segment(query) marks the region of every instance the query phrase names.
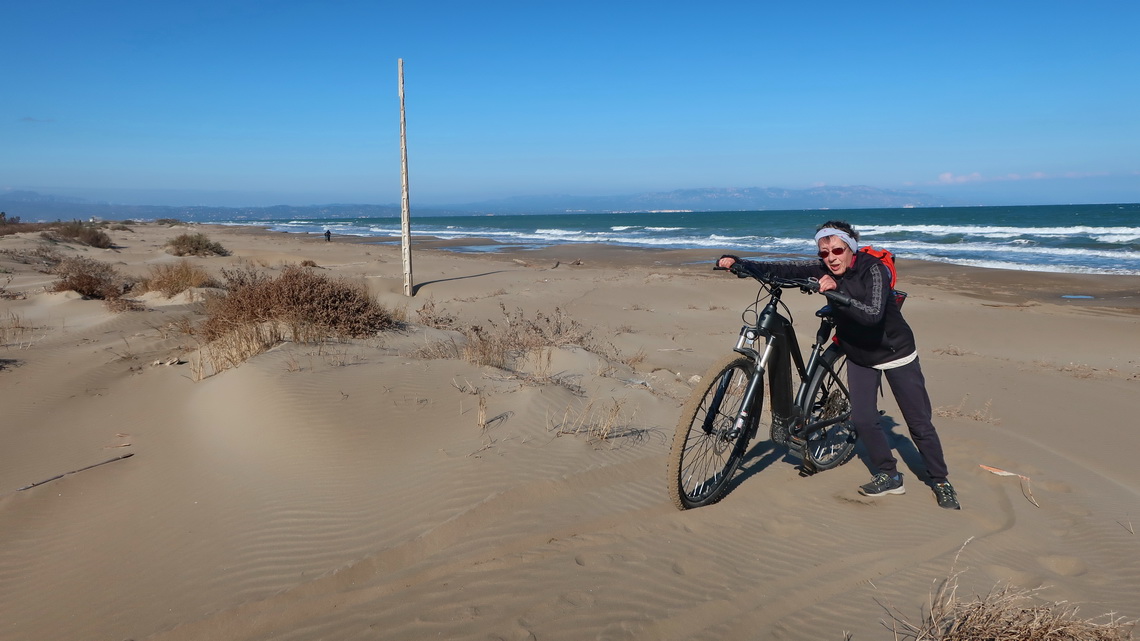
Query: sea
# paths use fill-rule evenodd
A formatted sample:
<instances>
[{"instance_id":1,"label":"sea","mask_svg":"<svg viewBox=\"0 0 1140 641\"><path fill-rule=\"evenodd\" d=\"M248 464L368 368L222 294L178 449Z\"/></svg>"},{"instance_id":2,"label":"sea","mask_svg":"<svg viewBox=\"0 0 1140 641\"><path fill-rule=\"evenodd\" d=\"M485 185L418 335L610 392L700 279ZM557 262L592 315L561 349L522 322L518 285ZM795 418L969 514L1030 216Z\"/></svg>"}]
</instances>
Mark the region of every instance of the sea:
<instances>
[{"instance_id":1,"label":"sea","mask_svg":"<svg viewBox=\"0 0 1140 641\"><path fill-rule=\"evenodd\" d=\"M812 240L817 226L826 220L846 220L861 234L861 243L888 249L900 258L997 269L1045 272L1140 275L1140 204L911 208L777 211L580 213L496 215L418 216L411 210L411 233L444 239L487 238L495 243L457 244L449 250L460 252L495 252L503 248L532 249L571 243L598 243L630 247L672 249L708 248L711 260L723 250L752 258L816 253ZM328 218L317 216L253 221L248 218L210 221L222 224L263 226L276 231L318 235L330 229L334 234L373 238L378 242L398 241L401 230L400 218L355 217Z\"/></svg>"}]
</instances>

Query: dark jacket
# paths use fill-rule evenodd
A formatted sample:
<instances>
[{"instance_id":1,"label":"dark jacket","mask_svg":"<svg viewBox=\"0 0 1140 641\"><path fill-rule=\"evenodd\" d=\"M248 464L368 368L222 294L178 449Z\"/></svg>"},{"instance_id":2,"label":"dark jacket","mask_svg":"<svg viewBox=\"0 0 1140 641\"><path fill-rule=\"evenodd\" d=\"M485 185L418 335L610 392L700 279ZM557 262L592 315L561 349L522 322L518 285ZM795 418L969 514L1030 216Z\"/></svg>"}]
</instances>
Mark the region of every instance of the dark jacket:
<instances>
[{"instance_id":1,"label":"dark jacket","mask_svg":"<svg viewBox=\"0 0 1140 641\"><path fill-rule=\"evenodd\" d=\"M835 278L839 291L851 297L853 302L851 306L835 305L836 333L841 347L850 360L866 367L872 367L910 355L917 349L913 332L903 317L893 295L888 268L874 256L859 252L853 265L842 276ZM738 271L751 275L771 274L778 277L789 278L821 277L831 273L821 260L774 262L741 260Z\"/></svg>"}]
</instances>

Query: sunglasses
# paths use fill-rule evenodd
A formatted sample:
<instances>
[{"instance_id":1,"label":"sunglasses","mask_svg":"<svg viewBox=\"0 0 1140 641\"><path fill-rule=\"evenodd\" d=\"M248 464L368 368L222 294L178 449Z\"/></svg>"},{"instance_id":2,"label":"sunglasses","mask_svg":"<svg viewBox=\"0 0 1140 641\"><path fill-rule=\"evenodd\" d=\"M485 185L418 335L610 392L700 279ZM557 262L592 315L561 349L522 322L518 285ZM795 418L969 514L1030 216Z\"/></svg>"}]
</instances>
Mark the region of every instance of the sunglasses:
<instances>
[{"instance_id":1,"label":"sunglasses","mask_svg":"<svg viewBox=\"0 0 1140 641\"><path fill-rule=\"evenodd\" d=\"M830 254L834 254L836 256L841 256L847 251L847 247L842 247L837 247L830 250L822 250L818 252L818 256L822 259L826 259Z\"/></svg>"}]
</instances>

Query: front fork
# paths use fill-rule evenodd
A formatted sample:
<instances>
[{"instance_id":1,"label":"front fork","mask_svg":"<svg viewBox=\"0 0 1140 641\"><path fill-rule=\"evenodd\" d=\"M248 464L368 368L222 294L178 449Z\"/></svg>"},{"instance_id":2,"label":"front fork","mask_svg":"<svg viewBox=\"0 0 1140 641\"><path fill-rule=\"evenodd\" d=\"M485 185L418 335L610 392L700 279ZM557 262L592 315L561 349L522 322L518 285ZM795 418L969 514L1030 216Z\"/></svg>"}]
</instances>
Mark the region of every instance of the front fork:
<instances>
[{"instance_id":1,"label":"front fork","mask_svg":"<svg viewBox=\"0 0 1140 641\"><path fill-rule=\"evenodd\" d=\"M744 347L745 340L755 340L754 329L746 327L741 330L741 337L735 351L751 356L756 360L756 370L750 380L744 395L739 412L735 420L733 427L726 436L729 440L735 440L752 421L753 424L758 417L753 417L751 410L756 395L764 393L762 387L768 361L776 348L776 337L770 334L767 335L763 353Z\"/></svg>"}]
</instances>

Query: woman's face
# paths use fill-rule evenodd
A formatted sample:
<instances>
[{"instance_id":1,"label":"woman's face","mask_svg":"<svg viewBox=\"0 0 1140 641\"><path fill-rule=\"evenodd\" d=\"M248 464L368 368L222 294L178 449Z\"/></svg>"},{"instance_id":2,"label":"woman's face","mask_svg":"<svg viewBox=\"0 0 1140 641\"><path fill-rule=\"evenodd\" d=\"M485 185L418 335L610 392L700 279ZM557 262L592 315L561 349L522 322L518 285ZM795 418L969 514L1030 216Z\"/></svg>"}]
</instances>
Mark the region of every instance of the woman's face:
<instances>
[{"instance_id":1,"label":"woman's face","mask_svg":"<svg viewBox=\"0 0 1140 641\"><path fill-rule=\"evenodd\" d=\"M840 276L852 266L855 257L849 246L837 236L827 236L818 240L818 248L824 263L834 276ZM826 251L826 256L822 255Z\"/></svg>"}]
</instances>

